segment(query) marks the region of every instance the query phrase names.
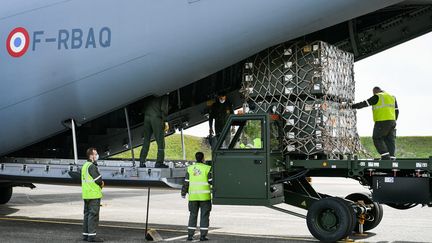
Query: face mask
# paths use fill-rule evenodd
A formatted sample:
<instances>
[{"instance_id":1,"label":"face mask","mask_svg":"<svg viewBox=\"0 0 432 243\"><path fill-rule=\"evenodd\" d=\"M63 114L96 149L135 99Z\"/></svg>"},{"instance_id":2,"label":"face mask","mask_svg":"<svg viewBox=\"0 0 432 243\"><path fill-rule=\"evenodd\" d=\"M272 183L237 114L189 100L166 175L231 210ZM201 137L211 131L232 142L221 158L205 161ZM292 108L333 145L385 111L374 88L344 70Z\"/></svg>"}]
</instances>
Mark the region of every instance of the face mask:
<instances>
[{"instance_id":1,"label":"face mask","mask_svg":"<svg viewBox=\"0 0 432 243\"><path fill-rule=\"evenodd\" d=\"M225 99L219 99L219 102L223 104L225 101Z\"/></svg>"},{"instance_id":2,"label":"face mask","mask_svg":"<svg viewBox=\"0 0 432 243\"><path fill-rule=\"evenodd\" d=\"M98 161L99 159L99 154L97 154L95 158L95 161Z\"/></svg>"}]
</instances>

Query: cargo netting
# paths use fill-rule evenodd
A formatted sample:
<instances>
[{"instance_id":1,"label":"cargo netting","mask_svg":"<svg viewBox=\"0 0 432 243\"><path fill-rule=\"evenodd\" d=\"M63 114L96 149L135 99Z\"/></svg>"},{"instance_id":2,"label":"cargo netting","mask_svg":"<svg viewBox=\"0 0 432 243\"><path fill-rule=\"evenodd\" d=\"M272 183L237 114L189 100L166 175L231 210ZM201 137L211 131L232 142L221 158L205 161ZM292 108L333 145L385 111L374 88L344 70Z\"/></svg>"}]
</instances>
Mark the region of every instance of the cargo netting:
<instances>
[{"instance_id":1,"label":"cargo netting","mask_svg":"<svg viewBox=\"0 0 432 243\"><path fill-rule=\"evenodd\" d=\"M324 42L318 41L309 44L299 43L285 43L265 50L249 58L244 64L243 85L241 91L245 98L246 102L244 106L248 112L259 113L263 112L277 114L282 118L284 126L283 147L284 154L293 155L302 155L308 158L318 158L337 159L349 155L354 155L364 153L356 127L356 115L355 110L350 109L347 104L354 102L355 86L353 66L354 62L353 54L346 52Z\"/></svg>"}]
</instances>

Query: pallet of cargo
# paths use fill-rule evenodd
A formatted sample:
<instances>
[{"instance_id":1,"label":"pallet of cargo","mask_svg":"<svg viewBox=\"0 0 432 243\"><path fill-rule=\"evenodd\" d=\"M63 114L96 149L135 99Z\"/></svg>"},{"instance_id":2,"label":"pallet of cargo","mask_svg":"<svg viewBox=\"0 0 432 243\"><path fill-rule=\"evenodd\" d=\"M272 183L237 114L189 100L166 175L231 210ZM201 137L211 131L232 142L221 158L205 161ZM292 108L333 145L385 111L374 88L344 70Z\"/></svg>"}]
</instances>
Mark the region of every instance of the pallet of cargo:
<instances>
[{"instance_id":1,"label":"pallet of cargo","mask_svg":"<svg viewBox=\"0 0 432 243\"><path fill-rule=\"evenodd\" d=\"M353 68L354 59L352 55L324 42L317 41L310 43L299 42L285 43L265 50L249 58L244 65L242 94L245 98L249 112L258 113L271 113L280 115L285 125L283 129L285 136L283 143L283 153L289 155L304 154L310 157L319 157L338 158L345 155L353 155L363 151L357 132L355 111L347 108L346 104L354 101L355 86Z\"/></svg>"}]
</instances>

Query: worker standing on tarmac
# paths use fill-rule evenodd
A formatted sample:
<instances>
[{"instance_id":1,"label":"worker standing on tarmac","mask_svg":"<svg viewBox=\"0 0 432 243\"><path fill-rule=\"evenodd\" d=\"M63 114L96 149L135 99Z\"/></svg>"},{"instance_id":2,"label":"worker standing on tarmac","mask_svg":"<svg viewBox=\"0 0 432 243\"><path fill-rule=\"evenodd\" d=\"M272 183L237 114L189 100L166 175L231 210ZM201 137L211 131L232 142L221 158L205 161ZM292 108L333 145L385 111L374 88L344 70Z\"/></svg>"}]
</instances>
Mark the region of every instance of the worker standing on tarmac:
<instances>
[{"instance_id":1,"label":"worker standing on tarmac","mask_svg":"<svg viewBox=\"0 0 432 243\"><path fill-rule=\"evenodd\" d=\"M157 168L169 168L164 164L165 148L165 133L169 128L167 121L169 99L168 94L160 97L153 97L147 100L145 104L143 109L144 115L144 132L142 149L140 155L140 167L146 167L145 163L146 161L149 150L151 138L153 134L158 147L157 158L155 166Z\"/></svg>"},{"instance_id":2,"label":"worker standing on tarmac","mask_svg":"<svg viewBox=\"0 0 432 243\"><path fill-rule=\"evenodd\" d=\"M395 153L396 123L399 113L397 102L395 97L384 91L378 87L373 87L373 96L367 100L354 104L351 107L354 109L360 109L368 106L372 106L373 118L375 123L373 131L373 141L376 148L381 157L382 160L396 160Z\"/></svg>"},{"instance_id":3,"label":"worker standing on tarmac","mask_svg":"<svg viewBox=\"0 0 432 243\"><path fill-rule=\"evenodd\" d=\"M82 197L84 201L84 209L83 232L83 240L91 242L103 242L103 239L96 237L96 229L99 222L99 218L100 204L102 196L102 189L104 186L104 182L98 170L97 165L97 161L99 157L96 148L89 148L86 153L88 160L84 163L81 171L82 193Z\"/></svg>"},{"instance_id":4,"label":"worker standing on tarmac","mask_svg":"<svg viewBox=\"0 0 432 243\"><path fill-rule=\"evenodd\" d=\"M209 130L210 136L216 135L215 136L217 140L218 140L223 129L230 115L234 113L232 104L231 103L227 98L225 93L219 93L217 99L217 101L210 107L209 118ZM231 136L227 136L227 140L229 140ZM214 131L213 128L213 119L214 121Z\"/></svg>"},{"instance_id":5,"label":"worker standing on tarmac","mask_svg":"<svg viewBox=\"0 0 432 243\"><path fill-rule=\"evenodd\" d=\"M195 154L196 162L192 165L188 166L183 186L181 192L182 198L185 198L187 192L189 194L188 198L189 200L188 207L190 213L188 227L188 241L192 241L197 225L198 210L200 213L200 241L206 241L208 240L207 236L209 224L210 211L212 207L211 200L211 192L210 187L212 183L211 166L205 164L204 155L201 151Z\"/></svg>"}]
</instances>

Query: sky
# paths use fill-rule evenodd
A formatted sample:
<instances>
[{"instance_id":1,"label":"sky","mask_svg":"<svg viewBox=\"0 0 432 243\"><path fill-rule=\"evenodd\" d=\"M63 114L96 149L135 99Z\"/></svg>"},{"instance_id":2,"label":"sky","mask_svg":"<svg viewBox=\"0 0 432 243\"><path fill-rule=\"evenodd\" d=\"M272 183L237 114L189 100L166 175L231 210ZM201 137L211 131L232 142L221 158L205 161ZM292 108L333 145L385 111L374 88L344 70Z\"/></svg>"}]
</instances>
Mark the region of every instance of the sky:
<instances>
[{"instance_id":1,"label":"sky","mask_svg":"<svg viewBox=\"0 0 432 243\"><path fill-rule=\"evenodd\" d=\"M432 136L432 103L430 99L432 96L432 33L429 33L357 62L354 65L356 88L356 102L362 101L372 96L372 88L378 86L396 97L400 111L399 118L397 122L397 136ZM357 128L360 136L372 136L373 124L371 107L367 107L357 111ZM203 137L208 136L208 122L185 130L185 134Z\"/></svg>"}]
</instances>

